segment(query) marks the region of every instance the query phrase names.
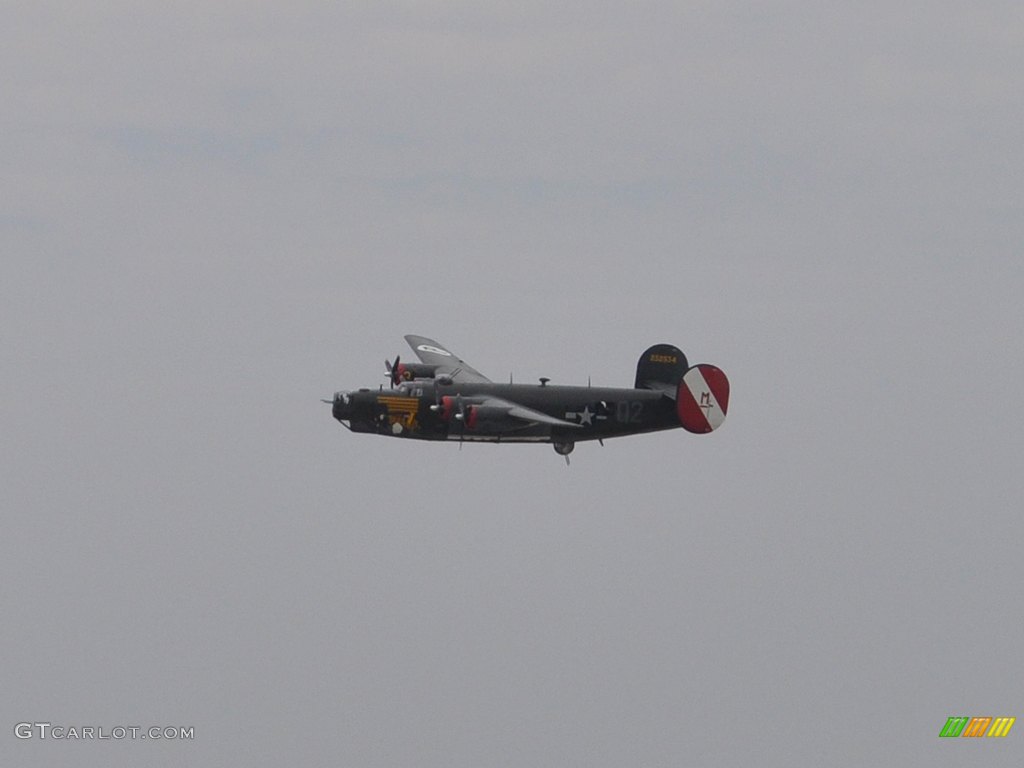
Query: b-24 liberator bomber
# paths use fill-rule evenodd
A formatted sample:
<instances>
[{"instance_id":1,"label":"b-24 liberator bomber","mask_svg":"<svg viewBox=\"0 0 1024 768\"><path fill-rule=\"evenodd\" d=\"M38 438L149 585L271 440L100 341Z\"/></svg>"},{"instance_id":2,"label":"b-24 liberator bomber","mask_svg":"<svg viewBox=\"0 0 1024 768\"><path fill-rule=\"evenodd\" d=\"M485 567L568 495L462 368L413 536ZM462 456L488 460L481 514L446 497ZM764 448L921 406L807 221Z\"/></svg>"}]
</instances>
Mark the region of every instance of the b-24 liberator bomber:
<instances>
[{"instance_id":1,"label":"b-24 liberator bomber","mask_svg":"<svg viewBox=\"0 0 1024 768\"><path fill-rule=\"evenodd\" d=\"M419 363L402 362L400 355L384 364L391 387L337 392L331 402L334 417L351 431L423 440L506 443L550 443L568 462L575 443L671 429L680 427L694 434L710 433L721 425L726 417L729 400L729 381L721 369L707 363L690 366L684 353L672 344L657 344L644 351L637 364L633 388L553 385L546 377L533 384L493 382L439 343L421 336L409 335L404 337L419 358Z\"/></svg>"}]
</instances>

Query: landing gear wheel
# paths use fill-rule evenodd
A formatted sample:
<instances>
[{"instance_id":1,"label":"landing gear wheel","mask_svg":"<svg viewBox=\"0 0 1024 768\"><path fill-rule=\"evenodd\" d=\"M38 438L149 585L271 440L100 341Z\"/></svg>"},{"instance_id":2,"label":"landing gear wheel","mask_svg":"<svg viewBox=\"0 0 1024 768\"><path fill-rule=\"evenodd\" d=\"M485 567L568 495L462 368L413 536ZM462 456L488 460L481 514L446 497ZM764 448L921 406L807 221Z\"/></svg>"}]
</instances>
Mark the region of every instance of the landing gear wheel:
<instances>
[{"instance_id":1,"label":"landing gear wheel","mask_svg":"<svg viewBox=\"0 0 1024 768\"><path fill-rule=\"evenodd\" d=\"M553 447L556 453L564 457L568 466L569 464L569 454L573 451L575 446L574 442L569 441L567 442L554 442Z\"/></svg>"}]
</instances>

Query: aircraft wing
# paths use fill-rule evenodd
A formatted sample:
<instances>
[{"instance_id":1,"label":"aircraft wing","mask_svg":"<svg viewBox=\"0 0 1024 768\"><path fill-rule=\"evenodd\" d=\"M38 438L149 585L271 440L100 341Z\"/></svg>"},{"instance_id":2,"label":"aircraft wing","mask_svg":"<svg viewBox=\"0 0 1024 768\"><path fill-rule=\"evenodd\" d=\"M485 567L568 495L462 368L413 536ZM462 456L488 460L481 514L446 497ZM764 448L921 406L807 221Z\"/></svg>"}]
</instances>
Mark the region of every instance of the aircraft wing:
<instances>
[{"instance_id":1,"label":"aircraft wing","mask_svg":"<svg viewBox=\"0 0 1024 768\"><path fill-rule=\"evenodd\" d=\"M485 407L497 409L504 409L509 417L532 423L538 423L561 427L582 428L582 424L566 421L549 415L540 411L499 398L489 398L481 404Z\"/></svg>"},{"instance_id":2,"label":"aircraft wing","mask_svg":"<svg viewBox=\"0 0 1024 768\"><path fill-rule=\"evenodd\" d=\"M512 417L531 422L536 422L556 426L576 428L582 428L581 424L566 421L526 407L517 405L511 408L508 413Z\"/></svg>"},{"instance_id":3,"label":"aircraft wing","mask_svg":"<svg viewBox=\"0 0 1024 768\"><path fill-rule=\"evenodd\" d=\"M437 374L448 376L456 383L491 382L488 378L477 371L437 342L425 337L406 334L405 338L421 361L425 364L437 366Z\"/></svg>"}]
</instances>

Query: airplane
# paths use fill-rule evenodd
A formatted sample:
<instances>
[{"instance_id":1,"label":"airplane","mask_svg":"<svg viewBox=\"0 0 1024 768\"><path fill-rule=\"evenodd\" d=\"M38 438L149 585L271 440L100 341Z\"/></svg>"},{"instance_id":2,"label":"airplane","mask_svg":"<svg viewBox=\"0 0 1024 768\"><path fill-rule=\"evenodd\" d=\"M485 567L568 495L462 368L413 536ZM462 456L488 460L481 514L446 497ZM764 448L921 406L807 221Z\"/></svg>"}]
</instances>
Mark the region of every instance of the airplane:
<instances>
[{"instance_id":1,"label":"airplane","mask_svg":"<svg viewBox=\"0 0 1024 768\"><path fill-rule=\"evenodd\" d=\"M729 382L724 372L709 363L690 366L684 353L671 344L656 344L645 351L638 360L633 388L552 385L546 376L533 384L493 382L438 342L420 335L404 336L421 362L384 361L391 389L336 391L332 403L332 416L350 431L424 440L471 442L512 443L550 443L567 464L577 442L608 439L681 427L691 433L706 434L720 427L726 417L729 401Z\"/></svg>"}]
</instances>

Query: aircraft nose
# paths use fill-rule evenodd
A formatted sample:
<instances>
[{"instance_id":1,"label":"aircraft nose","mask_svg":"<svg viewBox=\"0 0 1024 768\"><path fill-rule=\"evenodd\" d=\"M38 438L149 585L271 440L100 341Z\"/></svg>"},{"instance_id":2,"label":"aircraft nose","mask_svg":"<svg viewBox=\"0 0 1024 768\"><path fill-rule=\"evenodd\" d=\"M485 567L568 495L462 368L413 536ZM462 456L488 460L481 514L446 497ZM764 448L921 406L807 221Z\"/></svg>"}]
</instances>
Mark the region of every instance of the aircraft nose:
<instances>
[{"instance_id":1,"label":"aircraft nose","mask_svg":"<svg viewBox=\"0 0 1024 768\"><path fill-rule=\"evenodd\" d=\"M332 413L334 418L338 420L346 420L351 418L351 399L349 393L344 391L338 391L334 396Z\"/></svg>"}]
</instances>

